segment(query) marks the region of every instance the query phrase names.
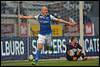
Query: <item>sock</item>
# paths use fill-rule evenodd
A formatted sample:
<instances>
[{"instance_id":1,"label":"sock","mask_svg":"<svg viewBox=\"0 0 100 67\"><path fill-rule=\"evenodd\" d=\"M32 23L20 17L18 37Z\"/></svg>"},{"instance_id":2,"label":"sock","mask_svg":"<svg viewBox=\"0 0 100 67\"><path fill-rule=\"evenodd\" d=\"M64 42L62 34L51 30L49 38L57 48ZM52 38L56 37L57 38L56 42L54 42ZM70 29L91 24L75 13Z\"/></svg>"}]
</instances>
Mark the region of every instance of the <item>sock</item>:
<instances>
[{"instance_id":1,"label":"sock","mask_svg":"<svg viewBox=\"0 0 100 67\"><path fill-rule=\"evenodd\" d=\"M82 52L82 58L84 58L84 54Z\"/></svg>"},{"instance_id":2,"label":"sock","mask_svg":"<svg viewBox=\"0 0 100 67\"><path fill-rule=\"evenodd\" d=\"M82 57L79 57L78 60L83 60Z\"/></svg>"},{"instance_id":3,"label":"sock","mask_svg":"<svg viewBox=\"0 0 100 67\"><path fill-rule=\"evenodd\" d=\"M37 63L40 57L40 50L37 50L35 57L35 62Z\"/></svg>"}]
</instances>

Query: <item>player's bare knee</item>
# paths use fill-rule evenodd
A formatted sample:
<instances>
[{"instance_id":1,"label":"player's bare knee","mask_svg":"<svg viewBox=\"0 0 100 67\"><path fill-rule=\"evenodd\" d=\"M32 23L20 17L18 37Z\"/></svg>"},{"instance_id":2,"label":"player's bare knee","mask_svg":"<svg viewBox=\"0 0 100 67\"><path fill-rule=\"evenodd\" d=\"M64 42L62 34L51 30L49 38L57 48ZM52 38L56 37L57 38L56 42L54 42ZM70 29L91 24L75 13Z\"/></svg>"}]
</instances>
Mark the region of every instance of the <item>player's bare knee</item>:
<instances>
[{"instance_id":1,"label":"player's bare knee","mask_svg":"<svg viewBox=\"0 0 100 67\"><path fill-rule=\"evenodd\" d=\"M42 50L43 46L40 42L38 45L38 49L41 50Z\"/></svg>"}]
</instances>

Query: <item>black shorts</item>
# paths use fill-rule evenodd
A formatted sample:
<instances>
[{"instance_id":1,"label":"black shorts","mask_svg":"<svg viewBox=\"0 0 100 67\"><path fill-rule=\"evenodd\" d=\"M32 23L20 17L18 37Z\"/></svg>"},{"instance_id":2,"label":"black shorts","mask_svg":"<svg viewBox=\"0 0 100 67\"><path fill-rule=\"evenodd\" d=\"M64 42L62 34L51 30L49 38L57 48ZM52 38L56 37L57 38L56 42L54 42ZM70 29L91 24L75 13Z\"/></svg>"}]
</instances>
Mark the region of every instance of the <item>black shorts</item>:
<instances>
[{"instance_id":1,"label":"black shorts","mask_svg":"<svg viewBox=\"0 0 100 67\"><path fill-rule=\"evenodd\" d=\"M67 53L66 55L66 59L70 61L73 61L73 57L68 55ZM77 57L78 58L77 54L76 56L76 51L74 57Z\"/></svg>"},{"instance_id":2,"label":"black shorts","mask_svg":"<svg viewBox=\"0 0 100 67\"><path fill-rule=\"evenodd\" d=\"M66 55L66 59L69 61L72 61L73 59L74 58L68 55Z\"/></svg>"}]
</instances>

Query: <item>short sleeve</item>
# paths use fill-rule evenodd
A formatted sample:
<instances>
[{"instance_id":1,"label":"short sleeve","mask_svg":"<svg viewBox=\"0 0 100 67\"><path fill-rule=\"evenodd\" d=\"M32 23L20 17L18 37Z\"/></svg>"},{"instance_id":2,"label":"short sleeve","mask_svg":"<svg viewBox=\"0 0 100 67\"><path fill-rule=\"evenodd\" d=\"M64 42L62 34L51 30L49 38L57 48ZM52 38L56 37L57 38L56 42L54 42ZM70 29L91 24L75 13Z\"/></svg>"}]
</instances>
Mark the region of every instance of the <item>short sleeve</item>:
<instances>
[{"instance_id":1,"label":"short sleeve","mask_svg":"<svg viewBox=\"0 0 100 67\"><path fill-rule=\"evenodd\" d=\"M50 16L51 20L57 20L57 18L51 15Z\"/></svg>"},{"instance_id":2,"label":"short sleeve","mask_svg":"<svg viewBox=\"0 0 100 67\"><path fill-rule=\"evenodd\" d=\"M35 16L34 15L34 19L38 20L39 14Z\"/></svg>"}]
</instances>

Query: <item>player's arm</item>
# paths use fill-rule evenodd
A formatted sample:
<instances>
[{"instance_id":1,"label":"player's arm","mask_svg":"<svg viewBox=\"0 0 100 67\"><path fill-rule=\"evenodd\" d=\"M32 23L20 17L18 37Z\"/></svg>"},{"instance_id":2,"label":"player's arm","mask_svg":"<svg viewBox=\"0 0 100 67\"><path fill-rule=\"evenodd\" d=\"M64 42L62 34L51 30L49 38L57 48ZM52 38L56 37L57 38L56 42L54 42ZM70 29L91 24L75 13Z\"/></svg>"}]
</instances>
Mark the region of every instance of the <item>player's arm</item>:
<instances>
[{"instance_id":1,"label":"player's arm","mask_svg":"<svg viewBox=\"0 0 100 67\"><path fill-rule=\"evenodd\" d=\"M50 15L51 19L57 22L61 23L65 23L71 25L75 25L75 22L74 22L70 19L71 22L68 22L62 19L55 18L54 16Z\"/></svg>"},{"instance_id":2,"label":"player's arm","mask_svg":"<svg viewBox=\"0 0 100 67\"><path fill-rule=\"evenodd\" d=\"M69 51L68 49L67 54L70 56L72 56L71 53L70 49Z\"/></svg>"},{"instance_id":3,"label":"player's arm","mask_svg":"<svg viewBox=\"0 0 100 67\"><path fill-rule=\"evenodd\" d=\"M77 57L75 56L73 51L72 50L68 50L67 53L72 59L74 61L78 60L77 59Z\"/></svg>"},{"instance_id":4,"label":"player's arm","mask_svg":"<svg viewBox=\"0 0 100 67\"><path fill-rule=\"evenodd\" d=\"M16 17L21 18L29 19L34 18L33 16L24 16L20 15Z\"/></svg>"},{"instance_id":5,"label":"player's arm","mask_svg":"<svg viewBox=\"0 0 100 67\"><path fill-rule=\"evenodd\" d=\"M78 46L77 51L77 56L80 56L82 51L82 46L81 48L80 44L77 43Z\"/></svg>"},{"instance_id":6,"label":"player's arm","mask_svg":"<svg viewBox=\"0 0 100 67\"><path fill-rule=\"evenodd\" d=\"M69 56L74 56L74 52L72 50L68 50L67 53Z\"/></svg>"},{"instance_id":7,"label":"player's arm","mask_svg":"<svg viewBox=\"0 0 100 67\"><path fill-rule=\"evenodd\" d=\"M67 48L67 53L69 56L73 56L74 52L73 54L72 48L68 43Z\"/></svg>"},{"instance_id":8,"label":"player's arm","mask_svg":"<svg viewBox=\"0 0 100 67\"><path fill-rule=\"evenodd\" d=\"M35 16L23 16L21 15L16 17L20 18L31 19L39 20L38 19L39 14Z\"/></svg>"},{"instance_id":9,"label":"player's arm","mask_svg":"<svg viewBox=\"0 0 100 67\"><path fill-rule=\"evenodd\" d=\"M67 18L69 19L69 22L76 24L76 23L71 17Z\"/></svg>"},{"instance_id":10,"label":"player's arm","mask_svg":"<svg viewBox=\"0 0 100 67\"><path fill-rule=\"evenodd\" d=\"M77 57L75 57L75 54L72 48L73 47L68 44L67 47L67 55L70 56L73 61L76 61L77 59Z\"/></svg>"},{"instance_id":11,"label":"player's arm","mask_svg":"<svg viewBox=\"0 0 100 67\"><path fill-rule=\"evenodd\" d=\"M59 22L63 23L61 22L68 24L72 26L76 24L74 21L73 22L71 18L70 21L66 21L62 19L58 19L58 17L55 21Z\"/></svg>"}]
</instances>

